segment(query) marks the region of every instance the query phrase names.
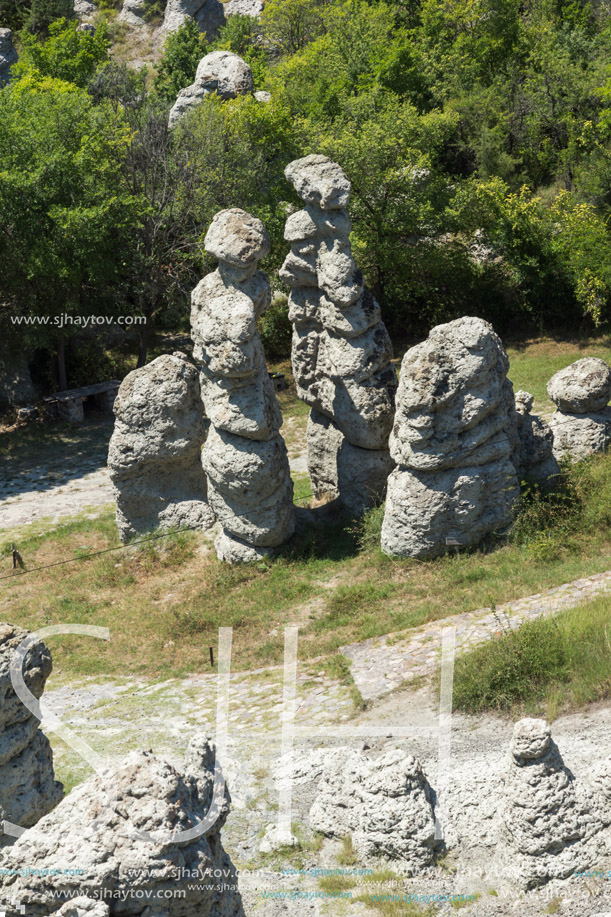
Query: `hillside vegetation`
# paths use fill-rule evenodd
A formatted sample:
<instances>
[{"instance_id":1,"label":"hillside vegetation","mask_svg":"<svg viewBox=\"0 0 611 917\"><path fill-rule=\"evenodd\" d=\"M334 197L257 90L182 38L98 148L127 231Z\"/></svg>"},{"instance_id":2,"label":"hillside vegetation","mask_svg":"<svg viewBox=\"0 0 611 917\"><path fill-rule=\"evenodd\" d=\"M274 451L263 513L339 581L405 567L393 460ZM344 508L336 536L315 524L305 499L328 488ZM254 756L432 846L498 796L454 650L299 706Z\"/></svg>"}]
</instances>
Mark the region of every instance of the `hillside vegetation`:
<instances>
[{"instance_id":1,"label":"hillside vegetation","mask_svg":"<svg viewBox=\"0 0 611 917\"><path fill-rule=\"evenodd\" d=\"M118 32L115 2L102 2L95 35L78 30L67 0L33 0L31 6L0 0L0 24L16 28L20 58L12 83L0 90L0 259L11 268L0 277L0 311L4 346L38 348L39 382L81 383L112 368L75 327L14 325L10 315L142 315L138 361L143 362L154 329L188 327L188 293L210 265L200 243L213 214L223 207L242 206L265 220L274 245L264 267L274 276L287 250L282 235L288 206L298 203L282 173L291 158L320 151L339 161L352 181L353 242L356 255L398 344L422 335L435 323L467 313L489 318L501 334L562 327L577 332L607 325L611 303L611 244L608 228L611 199L611 84L608 67L611 38L611 10L600 0L419 0L397 3L356 0L269 0L260 21L233 16L211 46L191 22L168 39L157 69L131 70L113 52L130 37ZM253 69L256 88L271 92L269 104L245 96L225 103L211 96L169 134L166 117L179 89L192 81L198 60L215 47L240 53ZM286 306L279 298L265 336L272 349L286 349Z\"/></svg>"}]
</instances>

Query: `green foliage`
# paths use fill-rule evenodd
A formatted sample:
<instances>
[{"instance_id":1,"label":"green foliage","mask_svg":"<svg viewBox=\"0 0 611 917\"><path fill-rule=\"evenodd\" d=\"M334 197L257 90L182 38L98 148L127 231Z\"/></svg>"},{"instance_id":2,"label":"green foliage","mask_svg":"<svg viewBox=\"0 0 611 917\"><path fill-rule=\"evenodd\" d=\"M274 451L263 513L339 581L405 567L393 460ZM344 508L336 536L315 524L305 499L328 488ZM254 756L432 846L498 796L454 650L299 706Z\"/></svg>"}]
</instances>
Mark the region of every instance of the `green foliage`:
<instances>
[{"instance_id":1,"label":"green foliage","mask_svg":"<svg viewBox=\"0 0 611 917\"><path fill-rule=\"evenodd\" d=\"M21 0L0 0L0 27L5 28L9 28L15 31L21 29L28 11Z\"/></svg>"},{"instance_id":2,"label":"green foliage","mask_svg":"<svg viewBox=\"0 0 611 917\"><path fill-rule=\"evenodd\" d=\"M268 55L261 38L261 29L256 18L246 15L232 15L221 29L217 40L213 46L215 50L228 50L239 55L252 68L255 88L259 88L265 82Z\"/></svg>"},{"instance_id":3,"label":"green foliage","mask_svg":"<svg viewBox=\"0 0 611 917\"><path fill-rule=\"evenodd\" d=\"M327 17L333 4L333 0L268 0L260 17L262 31L266 41L279 53L290 54L301 51L308 43L326 31L327 25Z\"/></svg>"},{"instance_id":4,"label":"green foliage","mask_svg":"<svg viewBox=\"0 0 611 917\"><path fill-rule=\"evenodd\" d=\"M108 59L109 42L107 32L102 23L93 34L87 31L78 31L76 22L61 20L50 24L47 41L42 41L36 36L23 33L20 58L12 73L17 77L30 75L36 78L51 78L71 83L82 88L86 87L98 67Z\"/></svg>"},{"instance_id":5,"label":"green foliage","mask_svg":"<svg viewBox=\"0 0 611 917\"><path fill-rule=\"evenodd\" d=\"M260 335L266 355L270 359L287 359L291 354L292 326L288 316L288 301L286 297L280 295L275 298L269 308L259 320L258 325Z\"/></svg>"},{"instance_id":6,"label":"green foliage","mask_svg":"<svg viewBox=\"0 0 611 917\"><path fill-rule=\"evenodd\" d=\"M159 66L155 82L155 88L162 97L173 102L181 89L193 83L198 64L201 59L207 52L206 40L195 21L188 18L184 25L175 32L168 35L165 43L163 56Z\"/></svg>"},{"instance_id":7,"label":"green foliage","mask_svg":"<svg viewBox=\"0 0 611 917\"><path fill-rule=\"evenodd\" d=\"M29 14L25 19L24 23L26 27L30 32L38 34L46 35L52 23L61 19L69 20L75 18L73 0L31 0Z\"/></svg>"}]
</instances>

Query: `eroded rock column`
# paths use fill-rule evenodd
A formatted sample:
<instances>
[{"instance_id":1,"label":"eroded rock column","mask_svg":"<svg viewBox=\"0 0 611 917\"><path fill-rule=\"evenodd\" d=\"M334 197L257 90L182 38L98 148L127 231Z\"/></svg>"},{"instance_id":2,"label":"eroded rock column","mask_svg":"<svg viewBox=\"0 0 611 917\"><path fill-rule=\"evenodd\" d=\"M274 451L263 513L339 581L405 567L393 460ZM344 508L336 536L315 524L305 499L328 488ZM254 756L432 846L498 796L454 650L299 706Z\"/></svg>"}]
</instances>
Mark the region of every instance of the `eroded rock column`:
<instances>
[{"instance_id":1,"label":"eroded rock column","mask_svg":"<svg viewBox=\"0 0 611 917\"><path fill-rule=\"evenodd\" d=\"M40 722L25 706L13 690L10 674L10 667L18 647L28 636L28 632L10 624L0 624L0 823L5 820L24 828L30 828L55 807L63 795L63 785L54 779L53 756L48 739L39 728ZM42 696L46 681L52 670L51 654L43 643L37 643L27 653L23 670L24 683L37 700ZM13 839L0 831L0 846Z\"/></svg>"},{"instance_id":2,"label":"eroded rock column","mask_svg":"<svg viewBox=\"0 0 611 917\"><path fill-rule=\"evenodd\" d=\"M393 466L387 447L393 420L396 376L391 363L392 346L377 303L366 287L353 258L349 238L351 226L347 210L351 186L340 166L323 156L313 155L291 162L284 173L306 205L304 210L292 214L286 222L285 237L292 247L279 274L291 287L288 315L293 325L292 365L299 397L312 407L308 428L308 464L315 497L338 496L350 511L359 513L383 496L388 475Z\"/></svg>"},{"instance_id":3,"label":"eroded rock column","mask_svg":"<svg viewBox=\"0 0 611 917\"><path fill-rule=\"evenodd\" d=\"M195 358L201 362L201 391L206 413L212 424L203 452L203 465L208 479L210 503L223 529L215 544L219 558L231 562L251 561L281 545L292 535L294 528L293 488L285 444L279 433L282 419L257 329L257 320L271 304L271 294L268 276L257 269L257 262L269 252L269 238L262 222L240 209L230 209L216 215L205 238L205 249L220 261L217 270L203 278L193 292L191 319Z\"/></svg>"},{"instance_id":4,"label":"eroded rock column","mask_svg":"<svg viewBox=\"0 0 611 917\"><path fill-rule=\"evenodd\" d=\"M605 451L611 446L611 410L608 406L611 396L611 369L606 362L598 358L584 358L556 373L549 381L547 387L548 395L558 408L550 420L554 441L554 455L559 460L566 457L574 462Z\"/></svg>"},{"instance_id":5,"label":"eroded rock column","mask_svg":"<svg viewBox=\"0 0 611 917\"><path fill-rule=\"evenodd\" d=\"M508 528L520 487L512 459L517 441L513 388L507 377L509 362L502 343L490 324L480 319L466 317L435 327L424 342L408 350L403 360L398 391L396 417L390 441L390 452L398 467L390 475L382 534L382 550L388 554L410 557L436 556L453 545L470 546L479 542L487 535Z\"/></svg>"}]
</instances>

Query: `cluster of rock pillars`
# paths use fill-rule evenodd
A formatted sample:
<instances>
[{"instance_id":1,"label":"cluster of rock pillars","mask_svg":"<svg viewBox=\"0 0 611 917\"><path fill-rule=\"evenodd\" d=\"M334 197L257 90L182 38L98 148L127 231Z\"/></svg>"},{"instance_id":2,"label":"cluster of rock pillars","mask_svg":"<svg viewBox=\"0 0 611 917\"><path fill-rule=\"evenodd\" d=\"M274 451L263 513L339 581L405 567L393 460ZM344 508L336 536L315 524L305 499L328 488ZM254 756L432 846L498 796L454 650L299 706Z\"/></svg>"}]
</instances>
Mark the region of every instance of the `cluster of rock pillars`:
<instances>
[{"instance_id":1,"label":"cluster of rock pillars","mask_svg":"<svg viewBox=\"0 0 611 917\"><path fill-rule=\"evenodd\" d=\"M532 395L514 389L508 377L509 361L502 342L488 322L469 316L433 328L426 340L406 351L397 383L390 340L377 304L351 254L349 212L350 183L339 165L318 154L291 162L284 173L306 206L286 219L285 238L291 247L279 275L290 288L289 317L293 327L292 364L298 396L311 407L307 428L308 467L314 498L357 516L386 498L380 545L388 555L429 558L456 546L473 546L492 533L502 533L512 523L522 478L552 486L565 456L573 460L606 450L611 441L611 368L599 358L583 358L555 375L547 388L558 409L548 423L531 413ZM297 518L286 448L280 432L282 418L256 325L272 301L268 277L256 267L271 247L262 221L237 208L218 212L205 236L205 250L218 260L218 267L193 290L191 320L195 366L182 354L165 355L126 376L115 403L116 423L109 450L109 467L116 495L118 527L123 541L158 527L219 528L216 547L219 558L229 562L247 562L277 551L293 534Z\"/></svg>"}]
</instances>

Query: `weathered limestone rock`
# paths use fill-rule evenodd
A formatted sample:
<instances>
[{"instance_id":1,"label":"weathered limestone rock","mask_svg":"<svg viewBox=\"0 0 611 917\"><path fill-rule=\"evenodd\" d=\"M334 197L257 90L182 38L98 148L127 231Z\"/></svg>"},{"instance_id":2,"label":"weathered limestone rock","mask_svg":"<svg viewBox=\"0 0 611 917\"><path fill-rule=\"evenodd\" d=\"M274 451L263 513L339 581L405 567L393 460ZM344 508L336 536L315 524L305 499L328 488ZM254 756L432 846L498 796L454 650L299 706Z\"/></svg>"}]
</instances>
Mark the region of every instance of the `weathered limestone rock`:
<instances>
[{"instance_id":1,"label":"weathered limestone rock","mask_svg":"<svg viewBox=\"0 0 611 917\"><path fill-rule=\"evenodd\" d=\"M338 455L345 438L333 420L312 407L308 420L306 429L307 445L308 467L313 496L316 500L329 501L339 497L338 465Z\"/></svg>"},{"instance_id":2,"label":"weathered limestone rock","mask_svg":"<svg viewBox=\"0 0 611 917\"><path fill-rule=\"evenodd\" d=\"M262 345L257 330L257 319L271 304L271 292L267 276L257 269L258 261L269 252L269 238L262 222L238 208L217 213L209 229L204 243L207 251L219 260L218 269L204 278L193 291L191 319L195 358L201 362L201 396L212 427L203 452L203 464L208 480L210 502L224 530L215 543L219 557L230 562L253 560L285 542L294 531L293 488L285 444L279 433L282 419L272 382L268 374Z\"/></svg>"},{"instance_id":3,"label":"weathered limestone rock","mask_svg":"<svg viewBox=\"0 0 611 917\"><path fill-rule=\"evenodd\" d=\"M580 786L565 766L559 751L551 736L550 726L543 720L526 718L515 724L507 771L504 777L504 795L501 801L501 823L499 841L503 861L512 863L517 884L528 889L544 884L549 880L567 878L577 870L593 868L605 851L604 839L601 833L606 824L601 817L597 801L586 788Z\"/></svg>"},{"instance_id":4,"label":"weathered limestone rock","mask_svg":"<svg viewBox=\"0 0 611 917\"><path fill-rule=\"evenodd\" d=\"M84 18L93 16L97 10L97 6L89 0L74 0L74 11L78 18Z\"/></svg>"},{"instance_id":5,"label":"weathered limestone rock","mask_svg":"<svg viewBox=\"0 0 611 917\"><path fill-rule=\"evenodd\" d=\"M264 0L230 0L225 6L225 14L228 18L233 15L247 15L253 18L258 18L262 12L265 5Z\"/></svg>"},{"instance_id":6,"label":"weathered limestone rock","mask_svg":"<svg viewBox=\"0 0 611 917\"><path fill-rule=\"evenodd\" d=\"M32 381L27 361L24 353L19 351L13 354L0 352L0 412L15 406L21 406L30 404L36 399L36 393Z\"/></svg>"},{"instance_id":7,"label":"weathered limestone rock","mask_svg":"<svg viewBox=\"0 0 611 917\"><path fill-rule=\"evenodd\" d=\"M0 28L0 87L9 82L12 66L18 61L18 56L13 44L13 35L11 30L7 28Z\"/></svg>"},{"instance_id":8,"label":"weathered limestone rock","mask_svg":"<svg viewBox=\"0 0 611 917\"><path fill-rule=\"evenodd\" d=\"M117 503L117 523L122 541L158 527L168 529L182 526L208 528L214 523L214 515L208 503L205 475L201 466L201 451L206 433L206 423L201 401L197 369L180 352L172 355L163 355L144 367L130 373L122 382L114 406L116 421L109 447L108 465Z\"/></svg>"},{"instance_id":9,"label":"weathered limestone rock","mask_svg":"<svg viewBox=\"0 0 611 917\"><path fill-rule=\"evenodd\" d=\"M376 857L399 864L408 871L416 872L432 863L437 844L431 789L419 762L399 749L393 749L375 760L345 747L330 753L324 767L316 800L310 811L310 824L313 829L331 837L351 836L359 860L367 862Z\"/></svg>"},{"instance_id":10,"label":"weathered limestone rock","mask_svg":"<svg viewBox=\"0 0 611 917\"><path fill-rule=\"evenodd\" d=\"M285 238L292 246L279 275L292 287L289 303L289 317L294 327L292 357L293 370L299 396L315 411L331 420L335 427L328 427L329 444L323 445L325 432L318 421L313 421L311 441L314 448L309 464L315 490L319 489L318 480L325 482L334 477L328 466L336 449L337 431L353 446L361 450L386 451L393 420L396 376L391 363L392 347L376 301L364 286L363 278L353 259L349 238L351 224L346 208L349 201L350 183L340 167L323 156L312 155L289 164L284 173L306 204L305 209L290 215L285 226ZM361 511L384 494L384 484L379 488L378 472L369 477L371 488L362 491L360 506L348 498L352 511ZM350 462L346 460L343 466L344 477L349 474ZM323 458L323 467L317 471L317 454ZM378 455L373 463L378 470L381 459Z\"/></svg>"},{"instance_id":11,"label":"weathered limestone rock","mask_svg":"<svg viewBox=\"0 0 611 917\"><path fill-rule=\"evenodd\" d=\"M220 833L231 807L228 791L219 800L219 818L206 833L191 840L169 840L172 834L192 829L208 814L213 798L215 747L199 736L189 746L184 774L148 752L132 752L117 769L91 778L71 792L57 808L0 855L0 892L15 899L6 906L7 917L18 917L17 899L26 904L28 914L37 917L60 911L64 917L83 913L93 917L142 915L145 900L148 913L179 917L244 917L234 868L222 845ZM109 786L116 788L117 800L106 823L92 827L92 822L106 810ZM50 865L74 864L84 873L51 875ZM99 900L94 907L70 901L70 893ZM2 870L18 869L27 862L31 875L2 875ZM113 892L106 897L101 892L105 890Z\"/></svg>"},{"instance_id":12,"label":"weathered limestone rock","mask_svg":"<svg viewBox=\"0 0 611 917\"><path fill-rule=\"evenodd\" d=\"M553 454L554 437L550 426L539 416L531 414L531 410L534 398L530 393L520 390L515 394L515 407L516 411L518 443L512 458L513 463L519 476L527 477L543 486L551 486L559 473L558 464Z\"/></svg>"},{"instance_id":13,"label":"weathered limestone rock","mask_svg":"<svg viewBox=\"0 0 611 917\"><path fill-rule=\"evenodd\" d=\"M20 827L29 828L56 806L63 796L63 786L54 779L53 757L48 738L39 730L39 721L24 705L15 693L10 679L10 667L16 650L29 633L11 624L0 624L0 845L2 841L1 821L6 820ZM51 656L45 644L38 643L27 652L23 669L24 681L30 692L38 699L42 696L46 681L52 670Z\"/></svg>"},{"instance_id":14,"label":"weathered limestone rock","mask_svg":"<svg viewBox=\"0 0 611 917\"><path fill-rule=\"evenodd\" d=\"M216 38L219 30L226 22L223 5L219 0L168 0L165 11L163 29L168 32L174 32L181 28L187 19L191 18L198 24L200 31L206 34L207 38L211 41Z\"/></svg>"},{"instance_id":15,"label":"weathered limestone rock","mask_svg":"<svg viewBox=\"0 0 611 917\"><path fill-rule=\"evenodd\" d=\"M92 898L81 896L72 899L66 902L56 913L59 917L109 917L110 912L108 905L102 901L99 901Z\"/></svg>"},{"instance_id":16,"label":"weathered limestone rock","mask_svg":"<svg viewBox=\"0 0 611 917\"><path fill-rule=\"evenodd\" d=\"M250 66L233 52L223 50L210 53L200 61L193 84L181 90L171 111L168 124L171 130L185 113L201 103L205 97L216 92L221 99L231 99L237 96L252 93L253 89L253 75Z\"/></svg>"},{"instance_id":17,"label":"weathered limestone rock","mask_svg":"<svg viewBox=\"0 0 611 917\"><path fill-rule=\"evenodd\" d=\"M473 545L492 532L505 529L510 523L519 488L512 457L516 444L513 391L506 377L509 362L500 339L489 324L481 319L466 317L433 328L427 340L407 351L402 364L395 421L390 441L390 453L398 466L389 477L386 508L382 531L382 548L387 554L416 557L433 556L445 552L448 544Z\"/></svg>"},{"instance_id":18,"label":"weathered limestone rock","mask_svg":"<svg viewBox=\"0 0 611 917\"><path fill-rule=\"evenodd\" d=\"M145 0L124 0L122 9L119 15L119 21L124 22L132 26L138 27L145 24L144 15L146 11L146 5Z\"/></svg>"},{"instance_id":19,"label":"weathered limestone rock","mask_svg":"<svg viewBox=\"0 0 611 917\"><path fill-rule=\"evenodd\" d=\"M611 408L607 407L611 394L611 368L603 360L596 358L585 358L577 361L554 375L548 383L547 390L549 396L558 407L549 423L554 437L554 456L559 460L566 457L576 461L607 450L611 444Z\"/></svg>"}]
</instances>

